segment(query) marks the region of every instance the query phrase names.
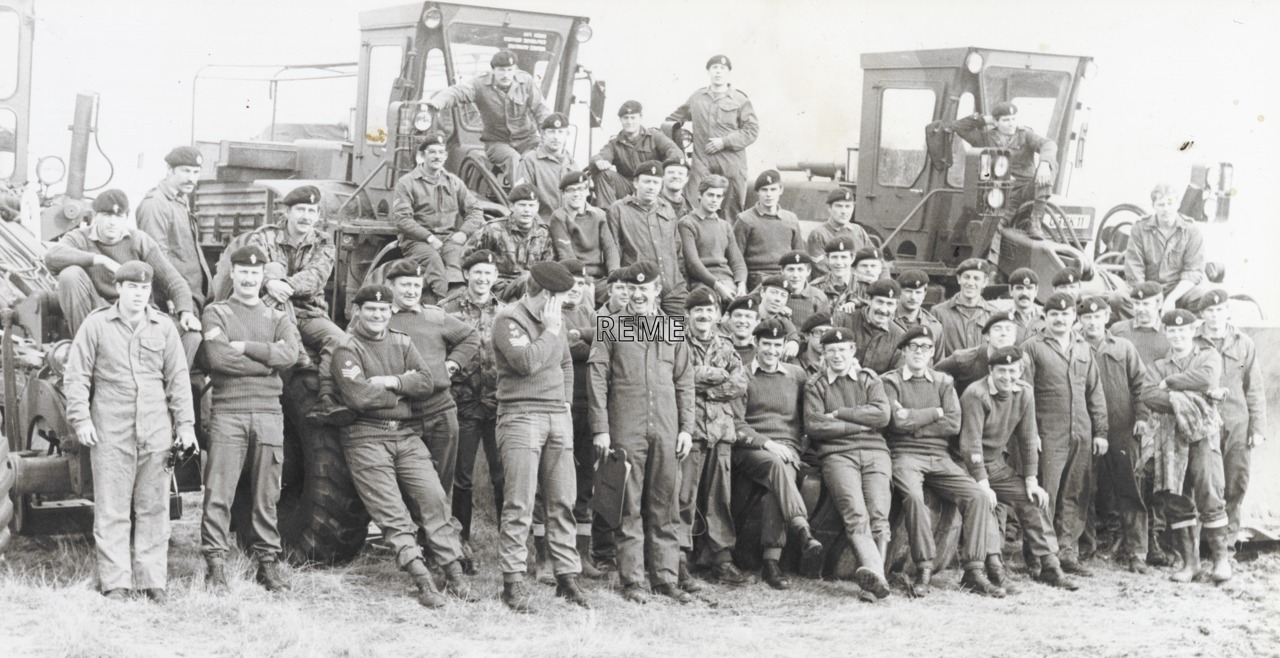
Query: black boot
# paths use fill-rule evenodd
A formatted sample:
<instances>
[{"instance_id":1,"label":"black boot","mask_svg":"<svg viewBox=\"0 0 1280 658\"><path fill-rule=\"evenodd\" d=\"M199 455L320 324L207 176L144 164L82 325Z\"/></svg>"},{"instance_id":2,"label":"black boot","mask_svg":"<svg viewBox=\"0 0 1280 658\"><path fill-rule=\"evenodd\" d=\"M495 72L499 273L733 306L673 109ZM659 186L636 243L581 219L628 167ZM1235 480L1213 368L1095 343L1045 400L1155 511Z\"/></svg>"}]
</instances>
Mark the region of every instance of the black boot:
<instances>
[{"instance_id":1,"label":"black boot","mask_svg":"<svg viewBox=\"0 0 1280 658\"><path fill-rule=\"evenodd\" d=\"M446 592L466 602L471 603L478 602L480 599L472 591L469 585L463 576L463 567L460 560L457 560L444 566L445 576L445 588Z\"/></svg>"},{"instance_id":2,"label":"black boot","mask_svg":"<svg viewBox=\"0 0 1280 658\"><path fill-rule=\"evenodd\" d=\"M823 545L813 537L810 527L806 523L797 526L796 531L797 539L799 540L803 559L807 560L816 558L822 553Z\"/></svg>"},{"instance_id":3,"label":"black boot","mask_svg":"<svg viewBox=\"0 0 1280 658\"><path fill-rule=\"evenodd\" d=\"M912 586L912 594L916 597L923 597L928 595L931 591L931 581L933 573L933 569L931 565L918 565L917 572L915 580Z\"/></svg>"},{"instance_id":4,"label":"black boot","mask_svg":"<svg viewBox=\"0 0 1280 658\"><path fill-rule=\"evenodd\" d=\"M405 571L411 578L418 591L418 602L426 608L436 609L444 607L447 602L446 598L440 593L435 584L434 577L421 559L416 559L405 567Z\"/></svg>"},{"instance_id":5,"label":"black boot","mask_svg":"<svg viewBox=\"0 0 1280 658\"><path fill-rule=\"evenodd\" d=\"M1075 591L1079 589L1077 584L1069 578L1063 571L1057 562L1046 562L1037 578L1039 582L1069 591Z\"/></svg>"},{"instance_id":6,"label":"black boot","mask_svg":"<svg viewBox=\"0 0 1280 658\"><path fill-rule=\"evenodd\" d=\"M357 415L355 411L338 402L332 394L322 393L317 403L307 412L307 418L311 420L328 426L341 427L349 425L355 421Z\"/></svg>"},{"instance_id":7,"label":"black boot","mask_svg":"<svg viewBox=\"0 0 1280 658\"><path fill-rule=\"evenodd\" d=\"M209 557L207 560L206 587L211 590L218 593L223 593L229 591L229 586L226 574L226 564L224 558L220 557Z\"/></svg>"},{"instance_id":8,"label":"black boot","mask_svg":"<svg viewBox=\"0 0 1280 658\"><path fill-rule=\"evenodd\" d=\"M527 614L535 612L531 599L531 595L523 581L516 581L514 582L505 582L503 586L503 591L501 597L502 602L509 608L515 612Z\"/></svg>"},{"instance_id":9,"label":"black boot","mask_svg":"<svg viewBox=\"0 0 1280 658\"><path fill-rule=\"evenodd\" d=\"M1007 595L1005 590L991 583L987 578L982 569L975 568L973 569L966 569L960 583L963 590L995 598L1003 598Z\"/></svg>"},{"instance_id":10,"label":"black boot","mask_svg":"<svg viewBox=\"0 0 1280 658\"><path fill-rule=\"evenodd\" d=\"M590 535L585 535L579 534L576 538L576 546L580 557L581 569L581 576L590 579L600 579L605 576L604 572L597 568L592 559L590 548L591 539Z\"/></svg>"},{"instance_id":11,"label":"black boot","mask_svg":"<svg viewBox=\"0 0 1280 658\"><path fill-rule=\"evenodd\" d=\"M711 568L711 579L715 582L727 585L736 586L751 583L754 577L744 573L740 570L730 561L723 562L718 562Z\"/></svg>"},{"instance_id":12,"label":"black boot","mask_svg":"<svg viewBox=\"0 0 1280 658\"><path fill-rule=\"evenodd\" d=\"M991 583L996 586L1005 589L1006 593L1011 594L1016 593L1002 561L1001 556L997 554L992 554L987 556L986 565L986 574Z\"/></svg>"},{"instance_id":13,"label":"black boot","mask_svg":"<svg viewBox=\"0 0 1280 658\"><path fill-rule=\"evenodd\" d=\"M256 581L264 587L267 591L271 592L288 591L290 587L280 574L278 562L274 560L260 560L258 566L256 577Z\"/></svg>"},{"instance_id":14,"label":"black boot","mask_svg":"<svg viewBox=\"0 0 1280 658\"><path fill-rule=\"evenodd\" d=\"M1212 566L1209 576L1216 585L1232 579L1232 568L1230 562L1230 557L1228 537L1229 531L1227 527L1206 529L1205 533L1212 561Z\"/></svg>"},{"instance_id":15,"label":"black boot","mask_svg":"<svg viewBox=\"0 0 1280 658\"><path fill-rule=\"evenodd\" d=\"M766 559L763 564L762 575L763 580L771 587L777 590L786 590L790 589L791 585L789 578L783 573L777 559Z\"/></svg>"},{"instance_id":16,"label":"black boot","mask_svg":"<svg viewBox=\"0 0 1280 658\"><path fill-rule=\"evenodd\" d=\"M678 588L689 593L697 593L704 589L703 585L692 577L688 568L688 555L681 550L678 565Z\"/></svg>"},{"instance_id":17,"label":"black boot","mask_svg":"<svg viewBox=\"0 0 1280 658\"><path fill-rule=\"evenodd\" d=\"M557 585L556 590L556 596L563 598L567 601L583 608L590 609L591 606L579 588L576 574L564 574L556 576Z\"/></svg>"}]
</instances>

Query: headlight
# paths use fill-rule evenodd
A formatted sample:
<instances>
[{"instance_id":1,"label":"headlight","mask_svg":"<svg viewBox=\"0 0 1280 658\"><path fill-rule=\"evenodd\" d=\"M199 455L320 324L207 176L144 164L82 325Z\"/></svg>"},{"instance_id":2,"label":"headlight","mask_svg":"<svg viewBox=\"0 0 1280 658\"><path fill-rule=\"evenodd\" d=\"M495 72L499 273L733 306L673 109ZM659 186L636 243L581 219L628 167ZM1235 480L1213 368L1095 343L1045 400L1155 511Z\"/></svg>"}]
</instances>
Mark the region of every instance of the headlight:
<instances>
[{"instance_id":1,"label":"headlight","mask_svg":"<svg viewBox=\"0 0 1280 658\"><path fill-rule=\"evenodd\" d=\"M423 25L428 29L436 29L442 24L442 15L439 8L433 6L423 15Z\"/></svg>"},{"instance_id":2,"label":"headlight","mask_svg":"<svg viewBox=\"0 0 1280 658\"><path fill-rule=\"evenodd\" d=\"M1221 168L1217 163L1208 165L1205 171L1205 179L1203 186L1206 191L1215 190L1220 182L1221 172Z\"/></svg>"},{"instance_id":3,"label":"headlight","mask_svg":"<svg viewBox=\"0 0 1280 658\"><path fill-rule=\"evenodd\" d=\"M1222 193L1232 197L1233 194L1233 165L1230 163L1222 163L1221 168L1221 188Z\"/></svg>"},{"instance_id":4,"label":"headlight","mask_svg":"<svg viewBox=\"0 0 1280 658\"><path fill-rule=\"evenodd\" d=\"M1085 63L1082 73L1082 77L1085 79L1091 79L1097 76L1098 70L1096 63L1091 60Z\"/></svg>"},{"instance_id":5,"label":"headlight","mask_svg":"<svg viewBox=\"0 0 1280 658\"><path fill-rule=\"evenodd\" d=\"M995 160L993 170L993 175L998 178L1002 178L1008 174L1010 166L1010 161L1008 155L998 155Z\"/></svg>"},{"instance_id":6,"label":"headlight","mask_svg":"<svg viewBox=\"0 0 1280 658\"><path fill-rule=\"evenodd\" d=\"M430 112L426 110L421 110L415 117L413 123L414 129L419 132L426 132L432 125L432 121Z\"/></svg>"},{"instance_id":7,"label":"headlight","mask_svg":"<svg viewBox=\"0 0 1280 658\"><path fill-rule=\"evenodd\" d=\"M986 196L986 201L988 206L993 209L998 209L1003 206L1005 199L1003 192L999 188L994 188L989 190Z\"/></svg>"},{"instance_id":8,"label":"headlight","mask_svg":"<svg viewBox=\"0 0 1280 658\"><path fill-rule=\"evenodd\" d=\"M992 173L992 155L988 152L983 152L980 157L979 179L986 180L990 178Z\"/></svg>"},{"instance_id":9,"label":"headlight","mask_svg":"<svg viewBox=\"0 0 1280 658\"><path fill-rule=\"evenodd\" d=\"M63 160L57 156L48 156L38 159L36 167L36 174L39 181L46 186L55 184L61 181L64 177L66 173L66 166Z\"/></svg>"},{"instance_id":10,"label":"headlight","mask_svg":"<svg viewBox=\"0 0 1280 658\"><path fill-rule=\"evenodd\" d=\"M585 23L581 23L576 29L574 35L575 38L578 43L586 43L593 37L593 31L589 25Z\"/></svg>"},{"instance_id":11,"label":"headlight","mask_svg":"<svg viewBox=\"0 0 1280 658\"><path fill-rule=\"evenodd\" d=\"M981 55L975 52L968 54L965 59L965 65L968 71L973 74L978 74L982 69L983 63L983 59Z\"/></svg>"}]
</instances>

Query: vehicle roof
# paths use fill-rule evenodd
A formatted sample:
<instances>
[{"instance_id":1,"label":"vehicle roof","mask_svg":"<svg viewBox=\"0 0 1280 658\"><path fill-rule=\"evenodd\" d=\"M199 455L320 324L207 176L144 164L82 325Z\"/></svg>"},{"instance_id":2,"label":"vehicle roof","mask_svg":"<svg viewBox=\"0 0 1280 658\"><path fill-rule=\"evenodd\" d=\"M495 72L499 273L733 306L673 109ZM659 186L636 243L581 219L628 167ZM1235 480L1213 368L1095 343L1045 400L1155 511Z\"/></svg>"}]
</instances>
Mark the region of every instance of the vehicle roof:
<instances>
[{"instance_id":1,"label":"vehicle roof","mask_svg":"<svg viewBox=\"0 0 1280 658\"><path fill-rule=\"evenodd\" d=\"M864 70L871 69L885 69L952 68L964 65L965 58L973 51L985 56L994 53L1002 53L1014 55L1022 55L1033 61L1038 58L1057 59L1067 58L1089 60L1093 58L1085 56L1056 54L988 48L970 46L970 47L865 53L861 55L861 66Z\"/></svg>"},{"instance_id":2,"label":"vehicle roof","mask_svg":"<svg viewBox=\"0 0 1280 658\"><path fill-rule=\"evenodd\" d=\"M532 15L574 19L589 21L588 17L583 17L545 12L530 11L523 9L455 3L421 2L363 11L359 13L359 24L362 29L411 25L419 21L427 5L434 4L442 9L450 7L457 8L466 8L489 11L503 11L523 15Z\"/></svg>"}]
</instances>

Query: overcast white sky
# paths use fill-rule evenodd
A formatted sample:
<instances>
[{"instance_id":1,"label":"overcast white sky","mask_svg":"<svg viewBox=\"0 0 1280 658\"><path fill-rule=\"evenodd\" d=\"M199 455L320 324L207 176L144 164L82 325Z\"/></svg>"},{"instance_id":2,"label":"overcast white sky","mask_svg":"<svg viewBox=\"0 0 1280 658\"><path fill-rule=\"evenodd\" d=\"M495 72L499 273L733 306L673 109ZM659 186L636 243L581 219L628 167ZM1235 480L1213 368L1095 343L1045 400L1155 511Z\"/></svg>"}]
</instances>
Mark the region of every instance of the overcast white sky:
<instances>
[{"instance_id":1,"label":"overcast white sky","mask_svg":"<svg viewBox=\"0 0 1280 658\"><path fill-rule=\"evenodd\" d=\"M1195 159L1234 161L1239 195L1233 206L1233 241L1254 246L1231 249L1242 265L1280 209L1269 193L1280 177L1276 154L1280 151L1280 3L1223 0L1022 2L911 0L876 2L782 0L600 2L585 0L498 0L484 4L590 16L596 37L583 48L582 63L608 82L607 131L596 136L596 144L613 132L616 106L627 98L641 99L653 124L705 82L703 64L710 55L723 52L734 60L735 85L751 96L762 123L761 138L748 152L754 170L793 160L843 160L845 148L857 143L861 88L860 53L974 45L1094 56L1101 73L1084 92L1093 110L1086 165L1073 179L1071 197L1103 211L1122 200L1146 204L1147 190L1160 178L1183 184ZM136 198L162 174L164 153L190 136L191 81L198 68L209 63L289 63L355 61L358 51L357 12L398 3L393 0L283 0L174 2L170 0L37 0L33 152L65 154L74 93L83 89L101 92L101 143L117 164L117 185ZM101 183L106 167L92 154L88 184ZM332 107L333 120L346 116L347 107ZM1195 141L1191 150L1177 150L1184 141Z\"/></svg>"}]
</instances>

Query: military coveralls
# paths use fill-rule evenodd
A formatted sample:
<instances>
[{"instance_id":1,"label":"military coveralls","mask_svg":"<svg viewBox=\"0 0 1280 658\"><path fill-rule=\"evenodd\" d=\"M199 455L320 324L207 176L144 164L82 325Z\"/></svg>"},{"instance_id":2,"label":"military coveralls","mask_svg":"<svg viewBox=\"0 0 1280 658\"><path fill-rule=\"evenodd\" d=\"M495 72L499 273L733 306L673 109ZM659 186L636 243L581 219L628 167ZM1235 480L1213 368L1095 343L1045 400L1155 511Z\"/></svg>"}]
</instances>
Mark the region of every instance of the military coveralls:
<instances>
[{"instance_id":1,"label":"military coveralls","mask_svg":"<svg viewBox=\"0 0 1280 658\"><path fill-rule=\"evenodd\" d=\"M1166 296L1181 282L1186 281L1194 286L1176 301L1176 307L1197 310L1201 299L1210 289L1205 283L1204 268L1205 264L1204 243L1199 227L1189 218L1182 216L1173 226L1172 233L1166 238L1159 226L1158 219L1153 216L1147 216L1133 223L1125 256L1125 279L1132 286L1147 281L1159 282ZM1127 296L1122 298L1122 307L1131 309L1132 301Z\"/></svg>"},{"instance_id":2,"label":"military coveralls","mask_svg":"<svg viewBox=\"0 0 1280 658\"><path fill-rule=\"evenodd\" d=\"M1205 347L1213 347L1222 357L1222 384L1229 392L1220 405L1223 427L1222 456L1225 481L1225 498L1229 524L1228 540L1233 546L1240 529L1240 507L1249 483L1251 464L1250 436L1264 433L1266 426L1266 398L1265 385L1252 339L1228 323L1225 338L1212 338L1206 335L1203 323L1198 332L1197 343Z\"/></svg>"},{"instance_id":3,"label":"military coveralls","mask_svg":"<svg viewBox=\"0 0 1280 658\"><path fill-rule=\"evenodd\" d=\"M666 201L659 198L651 205L646 205L633 194L613 204L607 212L609 229L618 245L620 256L620 266L627 267L639 261L646 260L656 263L661 273L660 307L667 315L683 315L683 305L688 292L684 271L683 247L678 231L678 217Z\"/></svg>"},{"instance_id":4,"label":"military coveralls","mask_svg":"<svg viewBox=\"0 0 1280 658\"><path fill-rule=\"evenodd\" d=\"M789 251L805 249L798 218L790 211L780 208L771 212L758 203L737 216L733 224L735 237L748 271L747 288L752 291L768 276L780 273L779 259ZM727 209L722 209L726 217L733 217Z\"/></svg>"},{"instance_id":5,"label":"military coveralls","mask_svg":"<svg viewBox=\"0 0 1280 658\"><path fill-rule=\"evenodd\" d=\"M997 308L985 300L979 300L978 304L973 306L966 304L964 298L958 294L935 306L932 310L942 329L938 343L935 358L940 360L959 350L984 344L985 340L982 329L991 314L998 312Z\"/></svg>"},{"instance_id":6,"label":"military coveralls","mask_svg":"<svg viewBox=\"0 0 1280 658\"><path fill-rule=\"evenodd\" d=\"M679 487L680 469L676 455L677 435L682 432L692 435L695 429L695 370L687 342L660 335L657 339L625 341L607 333L593 343L590 356L589 420L592 434L608 433L613 447L624 449L631 468L626 482L618 547L619 578L624 586L644 584L646 564L650 565L657 584L676 584L679 559L680 510ZM646 318L653 323L670 323L669 316L660 313Z\"/></svg>"},{"instance_id":7,"label":"military coveralls","mask_svg":"<svg viewBox=\"0 0 1280 658\"><path fill-rule=\"evenodd\" d=\"M856 357L860 365L880 375L902 365L903 358L896 346L905 333L895 323L890 322L887 328L882 328L874 324L870 317L869 308L865 307L851 314L837 312L832 319L832 326L846 329L852 333L857 348Z\"/></svg>"},{"instance_id":8,"label":"military coveralls","mask_svg":"<svg viewBox=\"0 0 1280 658\"><path fill-rule=\"evenodd\" d=\"M539 488L545 512L547 545L556 576L582 572L576 544L576 524L573 513L577 490L573 459L573 431L569 403L573 395L574 372L567 338L568 328L562 325L560 333L547 332L541 319L542 307L532 308L528 296L498 311L492 334L496 362L498 414L496 435L504 473L505 493L499 538L499 555L504 582L522 582L526 573L527 543Z\"/></svg>"},{"instance_id":9,"label":"military coveralls","mask_svg":"<svg viewBox=\"0 0 1280 658\"><path fill-rule=\"evenodd\" d=\"M259 302L250 306L234 298L208 305L203 314L204 344L212 386L209 457L205 465L201 550L206 557L224 557L230 549L231 509L243 471L248 468L252 514L251 551L259 561L275 561L282 549L277 522L277 505L280 495L284 456L283 417L280 400L283 387L280 374L294 365L302 348L297 328L286 313ZM243 354L230 347L232 341L245 342Z\"/></svg>"},{"instance_id":10,"label":"military coveralls","mask_svg":"<svg viewBox=\"0 0 1280 658\"><path fill-rule=\"evenodd\" d=\"M135 214L138 229L150 235L162 248L175 268L187 283L196 308L202 308L209 296L212 277L205 255L200 246L198 225L189 210L187 195L181 193L166 180L162 180L157 186L148 192L138 204Z\"/></svg>"},{"instance_id":11,"label":"military coveralls","mask_svg":"<svg viewBox=\"0 0 1280 658\"><path fill-rule=\"evenodd\" d=\"M525 229L520 228L512 217L490 222L478 231L472 234L465 245L464 258L477 250L491 250L499 259L497 266L499 278L491 290L502 302L514 301L522 295L529 268L534 262L555 260L554 250L550 234L547 227L534 218L532 225Z\"/></svg>"},{"instance_id":12,"label":"military coveralls","mask_svg":"<svg viewBox=\"0 0 1280 658\"><path fill-rule=\"evenodd\" d=\"M1087 343L1076 334L1072 334L1065 352L1058 341L1047 333L1032 336L1023 346L1026 379L1035 389L1036 420L1041 440L1041 483L1049 495L1054 515L1054 528L1060 542L1063 555L1074 559L1078 554L1078 543L1084 531L1087 511L1091 503L1093 437L1106 437L1109 433L1107 408L1098 365Z\"/></svg>"},{"instance_id":13,"label":"military coveralls","mask_svg":"<svg viewBox=\"0 0 1280 658\"><path fill-rule=\"evenodd\" d=\"M732 402L747 393L747 374L740 359L727 338L713 333L709 340L704 341L690 334L688 343L693 361L696 402L696 420L691 453L680 463L680 517L682 529L679 547L685 551L693 551L695 536L702 535L700 554L713 563L729 562L736 543L736 535L730 510L732 449L736 439ZM697 520L700 511L704 521L703 532L698 533Z\"/></svg>"},{"instance_id":14,"label":"military coveralls","mask_svg":"<svg viewBox=\"0 0 1280 658\"><path fill-rule=\"evenodd\" d=\"M431 174L423 164L396 181L392 211L399 246L404 256L422 265L425 271L425 289L432 294L431 301L442 299L446 295L449 284L463 282L461 269L463 246L452 239L453 235L460 231L469 237L483 225L485 220L479 201L457 176L445 170ZM439 249L428 244L432 236L443 242Z\"/></svg>"},{"instance_id":15,"label":"military coveralls","mask_svg":"<svg viewBox=\"0 0 1280 658\"><path fill-rule=\"evenodd\" d=\"M414 418L411 401L424 399L448 385L447 381L437 381L407 335L388 329L381 336L373 334L357 320L353 322L350 335L335 347L329 372L344 403L358 414L356 422L340 429L344 455L359 496L394 553L398 567L403 570L423 557L416 539L417 528L422 528L436 563L444 567L462 557L459 532L450 522L450 507ZM376 376L395 376L399 382L394 390L370 383L369 378Z\"/></svg>"},{"instance_id":16,"label":"military coveralls","mask_svg":"<svg viewBox=\"0 0 1280 658\"><path fill-rule=\"evenodd\" d=\"M752 104L746 94L729 85L726 92L716 92L706 87L696 90L687 101L668 116L667 121L691 122L693 143L693 156L688 185L690 204L696 203L695 195L701 179L710 174L720 174L729 180L722 209L726 217L737 217L745 205L748 164L745 149L756 141L759 133L759 123ZM725 144L723 150L714 154L707 153L706 146L712 138L721 138Z\"/></svg>"},{"instance_id":17,"label":"military coveralls","mask_svg":"<svg viewBox=\"0 0 1280 658\"><path fill-rule=\"evenodd\" d=\"M606 142L599 152L592 157L593 185L597 203L603 207L608 207L616 201L634 193L634 182L639 165L647 161L665 162L669 160L682 158L683 154L677 145L656 128L641 128L633 137L621 132ZM612 163L615 168L605 171L595 171L595 163L602 160Z\"/></svg>"},{"instance_id":18,"label":"military coveralls","mask_svg":"<svg viewBox=\"0 0 1280 658\"><path fill-rule=\"evenodd\" d=\"M94 536L98 576L101 590L166 588L168 543L170 537L167 459L175 435L194 435L194 417L188 368L174 324L153 308L147 307L137 326L131 326L116 304L90 313L73 340L66 363L63 386L68 424L74 431L92 424L99 442L90 449L94 490Z\"/></svg>"},{"instance_id":19,"label":"military coveralls","mask_svg":"<svg viewBox=\"0 0 1280 658\"><path fill-rule=\"evenodd\" d=\"M515 185L527 183L535 187L540 205L539 214L545 221L554 211L562 206L560 183L564 176L579 169L568 150L553 154L544 144L537 148L527 152L522 155L515 179Z\"/></svg>"},{"instance_id":20,"label":"military coveralls","mask_svg":"<svg viewBox=\"0 0 1280 658\"><path fill-rule=\"evenodd\" d=\"M455 105L474 103L484 124L481 138L487 158L511 180L515 178L521 155L540 145L539 124L553 111L544 101L538 84L530 74L518 69L510 86L504 90L495 85L495 75L491 72L480 74L473 79L451 86L432 97L429 104L438 110L447 110Z\"/></svg>"}]
</instances>

